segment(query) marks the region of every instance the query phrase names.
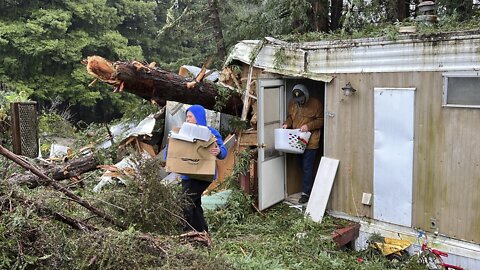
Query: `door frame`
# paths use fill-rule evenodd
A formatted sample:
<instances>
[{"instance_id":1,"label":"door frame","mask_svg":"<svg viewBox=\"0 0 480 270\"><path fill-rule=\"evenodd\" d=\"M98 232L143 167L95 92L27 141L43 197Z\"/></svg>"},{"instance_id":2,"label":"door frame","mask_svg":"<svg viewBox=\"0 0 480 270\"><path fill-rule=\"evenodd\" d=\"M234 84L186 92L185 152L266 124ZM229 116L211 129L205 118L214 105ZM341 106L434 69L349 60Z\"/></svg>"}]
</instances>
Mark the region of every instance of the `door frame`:
<instances>
[{"instance_id":1,"label":"door frame","mask_svg":"<svg viewBox=\"0 0 480 270\"><path fill-rule=\"evenodd\" d=\"M264 94L264 88L277 87L279 88L278 111L278 128L280 128L285 118L285 96L286 90L285 80L281 79L258 79L257 88L257 129L258 155L257 159L258 173L258 204L259 210L263 210L285 199L286 191L286 157L284 153L278 152L278 154L271 158L265 159L265 124L264 114L266 105ZM269 177L265 177L268 173ZM281 167L281 169L276 168Z\"/></svg>"}]
</instances>

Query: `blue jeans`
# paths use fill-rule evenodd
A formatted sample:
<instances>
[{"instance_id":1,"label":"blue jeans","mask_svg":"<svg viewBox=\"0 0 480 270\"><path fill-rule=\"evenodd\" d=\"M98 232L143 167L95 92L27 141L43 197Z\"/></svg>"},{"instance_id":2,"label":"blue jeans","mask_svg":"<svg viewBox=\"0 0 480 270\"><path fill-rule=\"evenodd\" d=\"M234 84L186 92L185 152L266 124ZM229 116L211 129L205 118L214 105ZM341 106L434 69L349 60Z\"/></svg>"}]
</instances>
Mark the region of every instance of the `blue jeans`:
<instances>
[{"instance_id":1,"label":"blue jeans","mask_svg":"<svg viewBox=\"0 0 480 270\"><path fill-rule=\"evenodd\" d=\"M314 166L317 149L306 149L303 154L298 156L299 163L302 170L302 193L309 195L311 194L312 189L314 181Z\"/></svg>"}]
</instances>

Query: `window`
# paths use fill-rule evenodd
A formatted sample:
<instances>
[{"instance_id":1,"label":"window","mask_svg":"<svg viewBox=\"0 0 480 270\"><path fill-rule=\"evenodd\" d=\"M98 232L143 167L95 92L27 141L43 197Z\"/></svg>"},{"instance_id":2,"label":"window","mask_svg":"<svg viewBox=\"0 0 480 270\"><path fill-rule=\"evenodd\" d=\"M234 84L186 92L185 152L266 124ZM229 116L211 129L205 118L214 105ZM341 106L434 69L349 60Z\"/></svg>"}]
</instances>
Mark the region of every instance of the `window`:
<instances>
[{"instance_id":1,"label":"window","mask_svg":"<svg viewBox=\"0 0 480 270\"><path fill-rule=\"evenodd\" d=\"M480 72L464 72L460 73L443 73L444 80L443 91L443 105L449 107L463 107L480 108Z\"/></svg>"}]
</instances>

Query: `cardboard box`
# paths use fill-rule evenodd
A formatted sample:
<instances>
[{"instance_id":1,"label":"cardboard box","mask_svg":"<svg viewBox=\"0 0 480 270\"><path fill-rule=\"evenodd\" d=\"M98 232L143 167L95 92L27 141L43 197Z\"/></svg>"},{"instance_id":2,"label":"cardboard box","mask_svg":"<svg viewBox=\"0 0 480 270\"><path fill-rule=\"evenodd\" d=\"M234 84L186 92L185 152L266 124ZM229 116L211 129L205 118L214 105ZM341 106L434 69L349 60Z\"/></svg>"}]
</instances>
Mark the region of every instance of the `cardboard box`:
<instances>
[{"instance_id":1,"label":"cardboard box","mask_svg":"<svg viewBox=\"0 0 480 270\"><path fill-rule=\"evenodd\" d=\"M195 179L210 181L213 181L215 175L216 161L216 157L209 152L211 148L216 145L216 140L213 136L208 142L202 141L190 142L172 138L169 138L166 165L166 172L173 172L185 175Z\"/></svg>"}]
</instances>

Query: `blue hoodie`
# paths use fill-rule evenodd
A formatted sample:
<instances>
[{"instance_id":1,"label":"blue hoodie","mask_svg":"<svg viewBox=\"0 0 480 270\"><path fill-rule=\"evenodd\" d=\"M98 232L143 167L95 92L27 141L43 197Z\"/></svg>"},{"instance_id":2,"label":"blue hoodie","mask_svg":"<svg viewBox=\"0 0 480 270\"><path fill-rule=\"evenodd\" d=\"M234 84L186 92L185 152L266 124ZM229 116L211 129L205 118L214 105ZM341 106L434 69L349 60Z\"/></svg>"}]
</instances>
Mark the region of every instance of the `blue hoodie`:
<instances>
[{"instance_id":1,"label":"blue hoodie","mask_svg":"<svg viewBox=\"0 0 480 270\"><path fill-rule=\"evenodd\" d=\"M200 105L192 105L192 106L188 108L186 112L190 111L195 117L198 125L207 126L211 132L216 138L216 142L220 150L220 152L217 156L217 158L221 160L225 158L226 157L228 152L223 143L223 140L220 134L215 128L208 126L207 125L206 116L206 112L204 107ZM182 180L186 180L190 179L188 176L182 175L181 176ZM167 153L168 149L166 149L165 154L165 158L167 158ZM215 171L215 179L217 175L217 171Z\"/></svg>"}]
</instances>

